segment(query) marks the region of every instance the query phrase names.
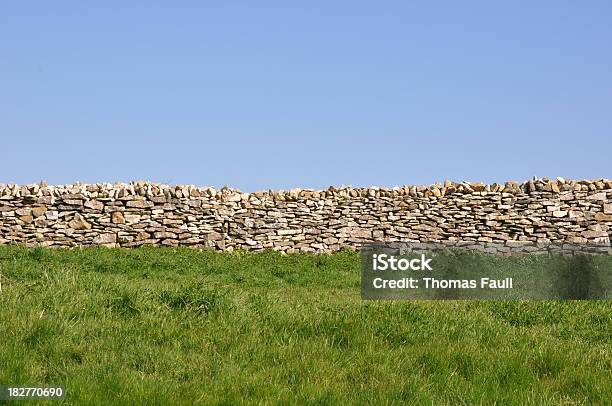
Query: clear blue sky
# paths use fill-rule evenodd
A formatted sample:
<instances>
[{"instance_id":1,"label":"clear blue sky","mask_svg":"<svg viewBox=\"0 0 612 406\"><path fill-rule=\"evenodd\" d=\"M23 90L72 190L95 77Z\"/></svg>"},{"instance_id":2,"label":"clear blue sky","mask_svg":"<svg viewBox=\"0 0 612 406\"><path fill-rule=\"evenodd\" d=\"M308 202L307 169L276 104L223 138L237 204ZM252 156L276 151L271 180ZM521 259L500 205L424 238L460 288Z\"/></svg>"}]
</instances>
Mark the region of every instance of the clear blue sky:
<instances>
[{"instance_id":1,"label":"clear blue sky","mask_svg":"<svg viewBox=\"0 0 612 406\"><path fill-rule=\"evenodd\" d=\"M146 180L158 182L237 187L245 191L351 184L355 186L422 184L448 179L494 182L538 176L581 178L612 177L612 1L421 1L242 1L217 1L107 1L103 2L17 1L0 3L0 182L28 183L44 179L49 183Z\"/></svg>"}]
</instances>

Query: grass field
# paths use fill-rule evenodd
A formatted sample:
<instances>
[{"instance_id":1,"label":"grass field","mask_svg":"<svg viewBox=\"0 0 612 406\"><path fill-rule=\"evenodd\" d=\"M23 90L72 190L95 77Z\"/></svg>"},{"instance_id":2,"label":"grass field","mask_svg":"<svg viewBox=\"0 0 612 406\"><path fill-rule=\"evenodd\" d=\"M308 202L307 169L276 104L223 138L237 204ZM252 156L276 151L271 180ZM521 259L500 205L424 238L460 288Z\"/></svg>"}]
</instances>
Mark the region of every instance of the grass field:
<instances>
[{"instance_id":1,"label":"grass field","mask_svg":"<svg viewBox=\"0 0 612 406\"><path fill-rule=\"evenodd\" d=\"M347 252L319 256L299 254L284 256L274 253L225 253L169 248L54 250L4 246L0 248L0 384L66 384L68 404L255 404L535 404L539 405L612 404L612 302L460 302L361 302L359 291L359 254Z\"/></svg>"}]
</instances>

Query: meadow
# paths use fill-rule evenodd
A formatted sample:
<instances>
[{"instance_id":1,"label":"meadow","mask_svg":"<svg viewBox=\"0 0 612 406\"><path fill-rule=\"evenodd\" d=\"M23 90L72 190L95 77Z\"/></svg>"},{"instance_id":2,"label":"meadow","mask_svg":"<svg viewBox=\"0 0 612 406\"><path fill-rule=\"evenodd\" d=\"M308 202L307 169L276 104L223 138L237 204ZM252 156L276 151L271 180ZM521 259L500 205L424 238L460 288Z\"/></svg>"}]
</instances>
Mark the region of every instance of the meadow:
<instances>
[{"instance_id":1,"label":"meadow","mask_svg":"<svg viewBox=\"0 0 612 406\"><path fill-rule=\"evenodd\" d=\"M23 385L66 384L66 404L433 404L526 404L551 405L612 404L612 301L361 301L360 294L359 253L343 252L325 255L231 252L153 247L133 249L50 249L0 246L0 384Z\"/></svg>"}]
</instances>

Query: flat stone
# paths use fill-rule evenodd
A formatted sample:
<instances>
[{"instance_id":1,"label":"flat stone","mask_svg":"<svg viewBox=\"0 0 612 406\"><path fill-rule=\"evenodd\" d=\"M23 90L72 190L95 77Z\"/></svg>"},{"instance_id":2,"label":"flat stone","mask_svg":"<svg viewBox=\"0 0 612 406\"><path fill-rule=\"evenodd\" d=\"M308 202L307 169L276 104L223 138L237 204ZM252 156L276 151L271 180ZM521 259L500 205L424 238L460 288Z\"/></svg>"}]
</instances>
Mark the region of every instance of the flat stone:
<instances>
[{"instance_id":1,"label":"flat stone","mask_svg":"<svg viewBox=\"0 0 612 406\"><path fill-rule=\"evenodd\" d=\"M209 232L204 234L203 235L203 239L206 241L220 241L224 239L224 238L223 234L216 232Z\"/></svg>"},{"instance_id":2,"label":"flat stone","mask_svg":"<svg viewBox=\"0 0 612 406\"><path fill-rule=\"evenodd\" d=\"M163 231L161 232L155 232L154 234L154 238L159 239L175 239L177 236L177 234L171 232Z\"/></svg>"},{"instance_id":3,"label":"flat stone","mask_svg":"<svg viewBox=\"0 0 612 406\"><path fill-rule=\"evenodd\" d=\"M92 242L97 245L105 244L116 243L117 239L117 235L114 233L108 233L106 234L102 234L98 235L94 238Z\"/></svg>"},{"instance_id":4,"label":"flat stone","mask_svg":"<svg viewBox=\"0 0 612 406\"><path fill-rule=\"evenodd\" d=\"M175 239L165 239L161 241L161 243L162 245L171 246L175 247L179 245L179 242Z\"/></svg>"},{"instance_id":5,"label":"flat stone","mask_svg":"<svg viewBox=\"0 0 612 406\"><path fill-rule=\"evenodd\" d=\"M601 213L596 213L594 217L596 221L607 222L612 222L612 214L607 214L603 213L599 212Z\"/></svg>"},{"instance_id":6,"label":"flat stone","mask_svg":"<svg viewBox=\"0 0 612 406\"><path fill-rule=\"evenodd\" d=\"M586 238L589 239L604 237L608 237L608 233L605 231L589 230L581 232L581 235Z\"/></svg>"},{"instance_id":7,"label":"flat stone","mask_svg":"<svg viewBox=\"0 0 612 406\"><path fill-rule=\"evenodd\" d=\"M84 203L84 207L95 210L102 211L104 208L104 204L101 202L97 200L89 200Z\"/></svg>"},{"instance_id":8,"label":"flat stone","mask_svg":"<svg viewBox=\"0 0 612 406\"><path fill-rule=\"evenodd\" d=\"M513 240L509 240L505 242L505 245L509 247L514 247L518 248L520 247L524 247L528 245L532 245L534 243L530 241L521 241Z\"/></svg>"},{"instance_id":9,"label":"flat stone","mask_svg":"<svg viewBox=\"0 0 612 406\"><path fill-rule=\"evenodd\" d=\"M143 200L131 200L126 203L126 207L137 208L148 208L153 206L154 204L151 202Z\"/></svg>"},{"instance_id":10,"label":"flat stone","mask_svg":"<svg viewBox=\"0 0 612 406\"><path fill-rule=\"evenodd\" d=\"M141 218L141 216L139 215L124 213L124 218L126 223L131 224L137 223L140 222Z\"/></svg>"},{"instance_id":11,"label":"flat stone","mask_svg":"<svg viewBox=\"0 0 612 406\"><path fill-rule=\"evenodd\" d=\"M63 199L63 203L67 205L77 206L81 206L83 203L83 201L79 199Z\"/></svg>"},{"instance_id":12,"label":"flat stone","mask_svg":"<svg viewBox=\"0 0 612 406\"><path fill-rule=\"evenodd\" d=\"M294 229L279 229L278 231L277 229L277 234L281 236L301 234L302 230Z\"/></svg>"},{"instance_id":13,"label":"flat stone","mask_svg":"<svg viewBox=\"0 0 612 406\"><path fill-rule=\"evenodd\" d=\"M593 194L586 197L587 200L598 201L605 201L607 197L605 192L601 192L599 193Z\"/></svg>"}]
</instances>

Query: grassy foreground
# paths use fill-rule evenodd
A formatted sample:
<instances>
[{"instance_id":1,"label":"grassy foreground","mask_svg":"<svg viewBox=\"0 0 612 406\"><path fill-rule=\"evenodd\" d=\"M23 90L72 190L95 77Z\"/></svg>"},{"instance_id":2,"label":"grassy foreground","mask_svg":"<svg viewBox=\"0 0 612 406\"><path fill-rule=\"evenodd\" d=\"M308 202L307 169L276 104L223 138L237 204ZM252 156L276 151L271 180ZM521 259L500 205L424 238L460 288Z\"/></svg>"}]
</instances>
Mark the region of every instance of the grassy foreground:
<instances>
[{"instance_id":1,"label":"grassy foreground","mask_svg":"<svg viewBox=\"0 0 612 406\"><path fill-rule=\"evenodd\" d=\"M284 256L274 253L221 253L171 248L55 250L2 246L0 250L0 384L25 385L66 384L68 404L253 404L337 404L612 404L612 302L361 302L359 291L359 254L346 252L319 256L299 254Z\"/></svg>"}]
</instances>

